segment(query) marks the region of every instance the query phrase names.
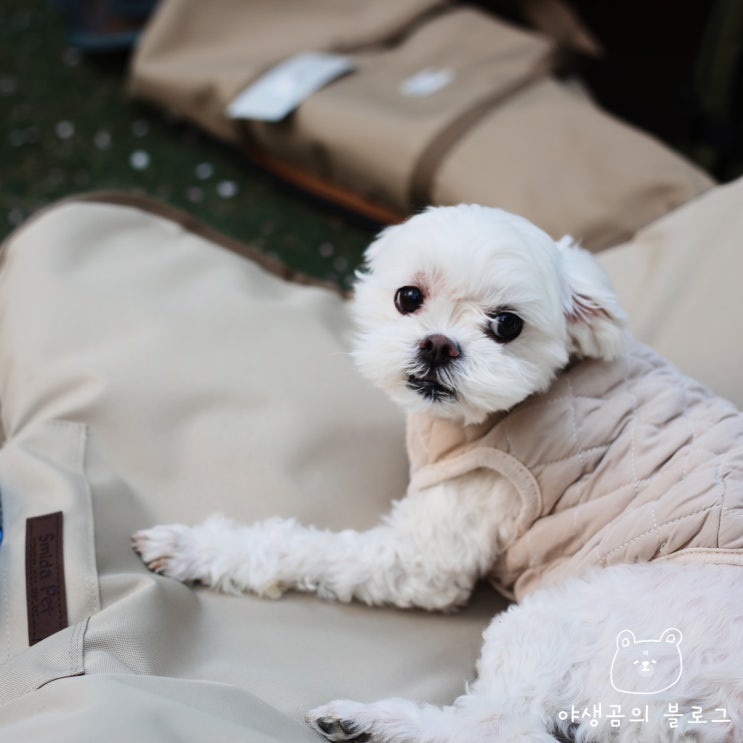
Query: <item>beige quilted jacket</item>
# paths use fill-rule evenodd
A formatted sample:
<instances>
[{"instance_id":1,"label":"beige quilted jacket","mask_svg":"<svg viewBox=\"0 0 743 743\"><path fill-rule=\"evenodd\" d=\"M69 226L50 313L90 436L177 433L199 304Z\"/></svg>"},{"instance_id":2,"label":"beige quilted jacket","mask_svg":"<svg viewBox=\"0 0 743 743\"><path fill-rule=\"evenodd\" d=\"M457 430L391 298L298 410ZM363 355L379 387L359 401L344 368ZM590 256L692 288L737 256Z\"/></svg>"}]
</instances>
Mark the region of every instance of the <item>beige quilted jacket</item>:
<instances>
[{"instance_id":1,"label":"beige quilted jacket","mask_svg":"<svg viewBox=\"0 0 743 743\"><path fill-rule=\"evenodd\" d=\"M503 594L519 600L525 593L592 566L659 559L697 559L743 565L743 416L734 406L688 378L649 348L633 340L623 356L612 362L585 360L565 370L546 393L532 396L507 413L494 416L481 425L467 427L422 415L412 416L407 429L413 488L424 488L481 468L494 470L512 482L519 499L513 532L492 569L492 581Z\"/></svg>"}]
</instances>

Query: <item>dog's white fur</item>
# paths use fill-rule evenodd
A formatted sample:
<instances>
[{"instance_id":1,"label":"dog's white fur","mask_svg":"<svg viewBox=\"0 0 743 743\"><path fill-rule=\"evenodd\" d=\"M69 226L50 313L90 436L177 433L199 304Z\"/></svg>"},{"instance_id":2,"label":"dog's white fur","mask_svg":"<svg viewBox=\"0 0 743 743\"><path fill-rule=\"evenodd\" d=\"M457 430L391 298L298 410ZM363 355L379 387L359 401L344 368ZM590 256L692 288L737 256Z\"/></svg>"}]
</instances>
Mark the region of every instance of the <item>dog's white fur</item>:
<instances>
[{"instance_id":1,"label":"dog's white fur","mask_svg":"<svg viewBox=\"0 0 743 743\"><path fill-rule=\"evenodd\" d=\"M308 723L330 740L350 740L363 735L385 742L465 743L527 741L554 743L556 733L582 740L721 742L743 741L743 574L735 567L641 564L598 569L555 588L537 590L492 623L485 633L477 680L451 707L440 708L392 698L367 705L342 699L309 712ZM547 387L571 357L614 357L624 342L624 315L603 272L591 256L565 239L557 243L528 221L499 210L463 205L431 209L383 232L367 252L368 270L359 276L354 308L360 331L355 357L362 371L406 408L473 424ZM465 602L477 580L491 568L514 516L509 507L508 493L493 471L479 471L398 500L380 525L368 531L331 533L277 518L243 527L217 515L199 526L165 525L137 533L134 545L151 568L181 580L196 580L229 592L252 592L275 599L288 589L311 591L329 599L444 610ZM643 641L658 640L668 628L682 627L683 673L667 691L641 696L613 689L610 674L618 633L629 627ZM418 347L432 333L454 338L462 353L456 364L437 373L457 395L434 401L408 385L410 375L423 374ZM523 332L512 342L498 343L485 332L490 315L504 309L517 312L524 322ZM426 300L419 310L404 315L395 308L394 294L401 286L419 286ZM592 710L601 703L601 717L571 719L573 710ZM615 703L628 716L615 729L608 716ZM647 707L647 720L630 723L630 709ZM676 728L668 723L672 704L683 714ZM707 722L694 724L695 713Z\"/></svg>"}]
</instances>

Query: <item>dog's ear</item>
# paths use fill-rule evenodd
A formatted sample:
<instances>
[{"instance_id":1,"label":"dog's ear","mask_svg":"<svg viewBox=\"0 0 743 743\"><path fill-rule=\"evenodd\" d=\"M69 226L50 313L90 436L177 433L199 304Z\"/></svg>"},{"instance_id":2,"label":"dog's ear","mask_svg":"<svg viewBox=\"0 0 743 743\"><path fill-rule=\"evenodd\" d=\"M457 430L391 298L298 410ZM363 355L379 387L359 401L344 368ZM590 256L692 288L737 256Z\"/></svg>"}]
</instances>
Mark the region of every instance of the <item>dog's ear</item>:
<instances>
[{"instance_id":1,"label":"dog's ear","mask_svg":"<svg viewBox=\"0 0 743 743\"><path fill-rule=\"evenodd\" d=\"M592 255L580 247L568 236L555 243L560 251L565 282L564 309L569 337L572 343L572 351L584 357L592 357L610 360L620 354L626 339L626 315L617 298L606 274Z\"/></svg>"}]
</instances>

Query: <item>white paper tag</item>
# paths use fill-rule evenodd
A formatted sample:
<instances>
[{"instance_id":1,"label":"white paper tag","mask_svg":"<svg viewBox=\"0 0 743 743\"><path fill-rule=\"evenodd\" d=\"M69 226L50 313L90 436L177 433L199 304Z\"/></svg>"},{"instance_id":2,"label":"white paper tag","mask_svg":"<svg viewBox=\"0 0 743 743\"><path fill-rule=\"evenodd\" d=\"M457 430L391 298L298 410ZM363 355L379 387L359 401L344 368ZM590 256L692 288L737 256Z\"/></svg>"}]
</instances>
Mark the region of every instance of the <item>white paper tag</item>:
<instances>
[{"instance_id":1,"label":"white paper tag","mask_svg":"<svg viewBox=\"0 0 743 743\"><path fill-rule=\"evenodd\" d=\"M399 86L399 90L400 94L408 97L426 97L432 95L447 86L453 81L455 76L454 71L449 68L431 68L429 67L402 81Z\"/></svg>"},{"instance_id":2,"label":"white paper tag","mask_svg":"<svg viewBox=\"0 0 743 743\"><path fill-rule=\"evenodd\" d=\"M228 105L227 112L232 119L254 119L266 121L279 121L289 114L313 93L332 81L356 68L355 60L349 56L324 52L305 52L291 57L274 67L239 93Z\"/></svg>"}]
</instances>

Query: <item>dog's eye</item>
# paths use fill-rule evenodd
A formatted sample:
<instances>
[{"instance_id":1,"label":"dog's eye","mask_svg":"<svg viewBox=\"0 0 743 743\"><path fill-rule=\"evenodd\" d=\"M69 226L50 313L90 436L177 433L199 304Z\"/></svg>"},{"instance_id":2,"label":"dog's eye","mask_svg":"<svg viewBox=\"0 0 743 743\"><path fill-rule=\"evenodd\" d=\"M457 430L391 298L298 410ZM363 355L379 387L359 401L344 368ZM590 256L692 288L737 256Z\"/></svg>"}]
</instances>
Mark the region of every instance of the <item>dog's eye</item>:
<instances>
[{"instance_id":1,"label":"dog's eye","mask_svg":"<svg viewBox=\"0 0 743 743\"><path fill-rule=\"evenodd\" d=\"M523 320L519 316L512 312L506 311L501 311L493 315L489 325L489 329L492 336L496 342L503 344L510 342L517 338L523 330Z\"/></svg>"},{"instance_id":2,"label":"dog's eye","mask_svg":"<svg viewBox=\"0 0 743 743\"><path fill-rule=\"evenodd\" d=\"M422 291L418 287L410 286L405 286L397 290L394 300L395 306L401 314L409 314L415 312L423 304L424 298Z\"/></svg>"}]
</instances>

